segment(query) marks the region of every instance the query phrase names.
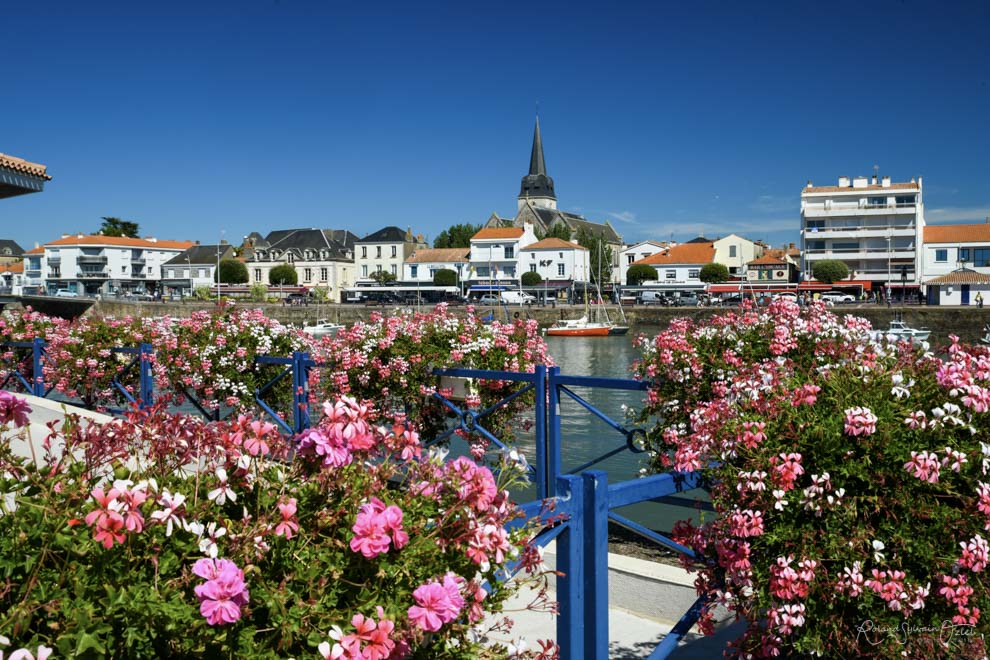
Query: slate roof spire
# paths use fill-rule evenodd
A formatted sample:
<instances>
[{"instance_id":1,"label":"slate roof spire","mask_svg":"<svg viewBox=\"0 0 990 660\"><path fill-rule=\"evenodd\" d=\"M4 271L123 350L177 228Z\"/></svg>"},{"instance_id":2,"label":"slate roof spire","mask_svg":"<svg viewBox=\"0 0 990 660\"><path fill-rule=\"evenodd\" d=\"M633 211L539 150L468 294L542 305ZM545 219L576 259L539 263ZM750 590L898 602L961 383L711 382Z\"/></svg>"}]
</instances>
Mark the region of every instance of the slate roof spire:
<instances>
[{"instance_id":1,"label":"slate roof spire","mask_svg":"<svg viewBox=\"0 0 990 660\"><path fill-rule=\"evenodd\" d=\"M556 199L553 180L547 175L538 115L535 124L529 170L528 174L522 178L520 193L518 198L520 210L530 199L535 206L556 209Z\"/></svg>"}]
</instances>

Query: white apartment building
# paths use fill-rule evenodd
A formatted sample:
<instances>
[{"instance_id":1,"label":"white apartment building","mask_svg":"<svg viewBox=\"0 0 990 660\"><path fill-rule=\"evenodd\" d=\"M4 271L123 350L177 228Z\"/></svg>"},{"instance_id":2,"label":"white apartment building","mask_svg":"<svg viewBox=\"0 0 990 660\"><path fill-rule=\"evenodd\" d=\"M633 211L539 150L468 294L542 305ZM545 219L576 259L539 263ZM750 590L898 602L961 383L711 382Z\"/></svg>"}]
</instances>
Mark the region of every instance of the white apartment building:
<instances>
[{"instance_id":1,"label":"white apartment building","mask_svg":"<svg viewBox=\"0 0 990 660\"><path fill-rule=\"evenodd\" d=\"M627 284L627 273L629 266L635 262L646 258L663 250L676 245L676 242L662 242L647 240L631 245L624 246L619 252L618 281L621 284Z\"/></svg>"},{"instance_id":2,"label":"white apartment building","mask_svg":"<svg viewBox=\"0 0 990 660\"><path fill-rule=\"evenodd\" d=\"M420 248L408 257L403 265L403 270L401 280L405 282L415 282L422 285L432 285L434 277L439 270L452 270L458 273L458 282L468 274L470 248L450 248L430 249Z\"/></svg>"},{"instance_id":3,"label":"white apartment building","mask_svg":"<svg viewBox=\"0 0 990 660\"><path fill-rule=\"evenodd\" d=\"M815 262L832 259L845 262L850 272L850 280L862 284L864 289L877 289L887 286L896 288L901 286L902 277L907 290L916 289L921 285L923 231L925 226L921 176L906 183L892 183L889 176L868 178L864 177L840 177L837 186L815 186L809 181L801 194L802 280L810 282Z\"/></svg>"},{"instance_id":4,"label":"white apartment building","mask_svg":"<svg viewBox=\"0 0 990 660\"><path fill-rule=\"evenodd\" d=\"M44 259L40 260L41 278L48 293L52 294L61 289L89 296L157 292L162 276L162 265L194 244L189 241L170 241L151 238L135 238L80 234L75 236L65 235L60 239L44 245ZM33 265L33 254L29 254L29 270Z\"/></svg>"},{"instance_id":5,"label":"white apartment building","mask_svg":"<svg viewBox=\"0 0 990 660\"><path fill-rule=\"evenodd\" d=\"M575 282L590 282L590 261L588 248L559 238L547 238L522 247L519 265L519 277L524 271L537 272L548 286L565 286Z\"/></svg>"},{"instance_id":6,"label":"white apartment building","mask_svg":"<svg viewBox=\"0 0 990 660\"><path fill-rule=\"evenodd\" d=\"M497 227L483 228L471 238L471 245L468 280L474 285L514 285L518 283L521 249L537 242L533 225L526 222L522 227Z\"/></svg>"},{"instance_id":7,"label":"white apartment building","mask_svg":"<svg viewBox=\"0 0 990 660\"><path fill-rule=\"evenodd\" d=\"M421 235L413 236L410 228L404 231L394 226L389 226L355 241L355 263L359 281L369 281L377 271L389 273L397 279L402 279L404 263L416 250L429 247Z\"/></svg>"}]
</instances>

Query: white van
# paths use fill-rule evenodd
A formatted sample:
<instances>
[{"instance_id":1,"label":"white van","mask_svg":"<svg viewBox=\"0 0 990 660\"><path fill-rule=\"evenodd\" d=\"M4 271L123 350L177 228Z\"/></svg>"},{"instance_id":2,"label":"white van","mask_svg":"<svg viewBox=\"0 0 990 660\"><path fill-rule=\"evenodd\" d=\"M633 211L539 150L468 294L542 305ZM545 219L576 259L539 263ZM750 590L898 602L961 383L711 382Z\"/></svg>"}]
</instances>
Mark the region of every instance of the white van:
<instances>
[{"instance_id":1,"label":"white van","mask_svg":"<svg viewBox=\"0 0 990 660\"><path fill-rule=\"evenodd\" d=\"M536 302L536 298L530 294L518 291L501 291L501 298L502 302L509 305L513 304L526 305L531 305Z\"/></svg>"}]
</instances>

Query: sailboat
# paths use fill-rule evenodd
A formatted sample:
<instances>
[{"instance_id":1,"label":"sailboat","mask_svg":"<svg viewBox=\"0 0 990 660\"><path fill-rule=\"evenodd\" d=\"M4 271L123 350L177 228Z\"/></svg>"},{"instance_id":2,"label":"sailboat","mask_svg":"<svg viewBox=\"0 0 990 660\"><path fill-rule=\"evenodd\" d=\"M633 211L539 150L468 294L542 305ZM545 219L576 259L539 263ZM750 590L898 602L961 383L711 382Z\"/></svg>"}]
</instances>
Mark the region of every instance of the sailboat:
<instances>
[{"instance_id":1,"label":"sailboat","mask_svg":"<svg viewBox=\"0 0 990 660\"><path fill-rule=\"evenodd\" d=\"M588 297L585 290L585 313L580 319L561 319L545 331L548 336L600 336L625 335L629 330L628 325L618 325L611 322L601 294L601 290L598 282L595 283L598 302L598 306L605 318L604 323L597 320L589 320ZM601 278L600 266L601 258L599 258L599 282ZM619 305L620 313L625 321L624 313ZM599 252L602 244L599 240Z\"/></svg>"}]
</instances>

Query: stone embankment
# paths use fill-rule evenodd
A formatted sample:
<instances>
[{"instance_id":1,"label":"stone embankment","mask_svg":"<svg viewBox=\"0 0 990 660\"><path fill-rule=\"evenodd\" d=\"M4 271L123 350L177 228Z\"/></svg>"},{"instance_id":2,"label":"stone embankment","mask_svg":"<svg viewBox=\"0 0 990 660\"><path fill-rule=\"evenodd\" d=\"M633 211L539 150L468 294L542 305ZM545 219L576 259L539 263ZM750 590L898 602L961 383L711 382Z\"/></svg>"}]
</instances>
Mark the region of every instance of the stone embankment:
<instances>
[{"instance_id":1,"label":"stone embankment","mask_svg":"<svg viewBox=\"0 0 990 660\"><path fill-rule=\"evenodd\" d=\"M832 308L837 314L851 314L866 318L877 328L886 328L898 314L911 327L926 327L932 331L932 340L937 343L945 341L949 334L956 334L964 341L975 342L980 338L984 324L990 322L990 308L907 306L848 305ZM368 319L373 311L388 313L395 308L345 304L294 306L271 304L237 303L244 306L261 307L270 317L285 323L300 325L322 318L335 322L347 324ZM113 316L159 316L188 317L193 311L214 309L214 303L191 302L181 303L127 302L101 300L91 307L86 313ZM637 306L625 309L625 315L634 332L640 327L646 332L653 332L668 325L672 318L689 317L699 321L724 312L715 308L673 308ZM561 318L575 318L583 314L583 307L561 305L556 307L508 307L508 317L534 318L544 327ZM495 308L495 318L506 319L506 312ZM616 308L609 306L609 312L613 319L618 316ZM479 314L487 314L492 308L478 307ZM463 313L465 307L451 307L455 313Z\"/></svg>"}]
</instances>

